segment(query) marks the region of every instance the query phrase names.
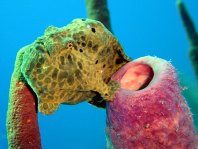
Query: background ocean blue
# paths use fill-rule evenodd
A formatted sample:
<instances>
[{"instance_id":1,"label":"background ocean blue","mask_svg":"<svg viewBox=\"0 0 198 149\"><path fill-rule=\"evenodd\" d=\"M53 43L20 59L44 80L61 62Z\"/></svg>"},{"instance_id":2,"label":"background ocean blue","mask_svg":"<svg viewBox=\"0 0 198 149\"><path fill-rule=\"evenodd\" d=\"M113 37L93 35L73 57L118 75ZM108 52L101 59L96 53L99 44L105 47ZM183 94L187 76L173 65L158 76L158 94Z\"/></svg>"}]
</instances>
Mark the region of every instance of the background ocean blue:
<instances>
[{"instance_id":1,"label":"background ocean blue","mask_svg":"<svg viewBox=\"0 0 198 149\"><path fill-rule=\"evenodd\" d=\"M177 68L178 72L184 75L195 83L195 78L188 56L188 41L177 9L175 0L109 0L108 3L110 11L113 31L123 46L127 54L134 59L146 55L158 56L167 60L171 60L173 65ZM86 18L85 0L1 0L0 3L0 59L0 118L0 149L7 149L6 129L5 125L8 100L9 85L17 51L22 47L33 42L39 36L43 35L44 30L50 25L61 27L66 25L76 18ZM44 116L39 113L39 122L43 149L106 149L105 134L105 110L98 109L86 103L70 106L62 105L55 114L48 116ZM185 3L198 29L198 0L184 0Z\"/></svg>"}]
</instances>

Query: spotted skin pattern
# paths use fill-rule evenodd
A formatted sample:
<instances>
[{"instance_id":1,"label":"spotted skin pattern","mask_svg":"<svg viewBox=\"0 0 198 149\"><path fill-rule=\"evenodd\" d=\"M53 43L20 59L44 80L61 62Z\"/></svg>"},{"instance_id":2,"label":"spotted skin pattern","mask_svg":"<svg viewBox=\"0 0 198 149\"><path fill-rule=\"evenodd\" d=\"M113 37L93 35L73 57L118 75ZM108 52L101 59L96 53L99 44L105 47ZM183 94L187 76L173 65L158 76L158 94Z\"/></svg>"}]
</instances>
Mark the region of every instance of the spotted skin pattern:
<instances>
[{"instance_id":1,"label":"spotted skin pattern","mask_svg":"<svg viewBox=\"0 0 198 149\"><path fill-rule=\"evenodd\" d=\"M76 104L86 100L99 107L104 107L104 104L100 105L101 101L106 100L110 100L119 86L119 84L113 81L109 81L112 74L129 61L128 57L123 53L123 49L117 40L100 22L89 19L74 19L71 23L64 27L58 28L51 26L47 28L43 36L39 37L35 42L21 49L23 52L23 60L21 67L21 71L27 82L36 94L38 99L39 111L45 114L50 114L56 111L61 103L68 104Z\"/></svg>"}]
</instances>

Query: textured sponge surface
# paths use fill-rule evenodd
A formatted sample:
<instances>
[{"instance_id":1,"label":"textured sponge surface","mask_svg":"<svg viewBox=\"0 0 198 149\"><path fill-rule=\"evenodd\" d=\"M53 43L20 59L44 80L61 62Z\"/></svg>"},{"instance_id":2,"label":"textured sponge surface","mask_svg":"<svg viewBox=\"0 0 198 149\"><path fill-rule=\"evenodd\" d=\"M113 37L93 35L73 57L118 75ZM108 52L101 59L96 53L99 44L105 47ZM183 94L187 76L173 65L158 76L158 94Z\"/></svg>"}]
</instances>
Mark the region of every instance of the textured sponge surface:
<instances>
[{"instance_id":1,"label":"textured sponge surface","mask_svg":"<svg viewBox=\"0 0 198 149\"><path fill-rule=\"evenodd\" d=\"M159 58L147 56L147 57L140 58L132 62L130 62L120 69L111 79L116 80L121 83L121 89L117 92L113 101L107 103L107 128L106 126L108 144L109 148L122 149L130 149L134 148L149 149L163 148L176 149L195 149L197 146L197 136L194 130L192 118L192 115L184 99L181 94L181 89L178 83L176 74L174 69L172 65L168 62ZM147 76L153 71L153 76L151 80L144 87L134 91L129 88L122 87L122 80L128 70L135 68L140 64L146 65L153 69L151 71L147 70ZM139 82L143 81L144 83L144 79Z\"/></svg>"}]
</instances>

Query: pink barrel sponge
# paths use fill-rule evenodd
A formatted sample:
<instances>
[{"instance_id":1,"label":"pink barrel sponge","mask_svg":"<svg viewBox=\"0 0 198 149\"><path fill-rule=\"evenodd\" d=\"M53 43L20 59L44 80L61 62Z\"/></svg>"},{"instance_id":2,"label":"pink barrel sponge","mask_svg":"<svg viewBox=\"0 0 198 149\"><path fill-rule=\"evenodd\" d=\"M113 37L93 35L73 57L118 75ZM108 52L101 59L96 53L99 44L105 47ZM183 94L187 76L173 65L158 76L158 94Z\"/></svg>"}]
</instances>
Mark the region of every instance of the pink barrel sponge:
<instances>
[{"instance_id":1,"label":"pink barrel sponge","mask_svg":"<svg viewBox=\"0 0 198 149\"><path fill-rule=\"evenodd\" d=\"M168 62L162 59L150 56L146 56L129 63L124 66L112 76L112 80L116 80L120 83L121 87L116 94L113 101L107 103L107 124L106 128L108 147L110 149L194 149L198 148L198 138L193 125L192 115L181 93L181 88L178 82L176 73L172 65Z\"/></svg>"}]
</instances>

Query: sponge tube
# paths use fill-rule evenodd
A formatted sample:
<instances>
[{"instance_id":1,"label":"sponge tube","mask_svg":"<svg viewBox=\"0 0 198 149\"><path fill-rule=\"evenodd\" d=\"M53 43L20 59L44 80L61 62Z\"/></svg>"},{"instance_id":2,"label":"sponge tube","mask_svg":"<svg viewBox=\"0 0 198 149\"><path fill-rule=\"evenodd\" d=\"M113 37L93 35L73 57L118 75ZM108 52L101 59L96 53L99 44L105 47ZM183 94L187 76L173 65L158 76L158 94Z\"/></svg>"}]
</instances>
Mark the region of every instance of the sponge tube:
<instances>
[{"instance_id":1,"label":"sponge tube","mask_svg":"<svg viewBox=\"0 0 198 149\"><path fill-rule=\"evenodd\" d=\"M192 115L184 99L181 94L181 89L178 83L175 71L172 65L168 62L159 58L147 56L128 63L119 70L112 76L112 80L118 81L121 85L121 88L117 91L113 101L107 103L107 111L106 128L108 148L121 149L140 149L138 148L147 149L166 148L173 149L177 148L184 149L186 148L191 149L195 149L197 146L198 138L195 132L193 124ZM130 83L135 87L130 88ZM129 80L135 80L139 84Z\"/></svg>"}]
</instances>

